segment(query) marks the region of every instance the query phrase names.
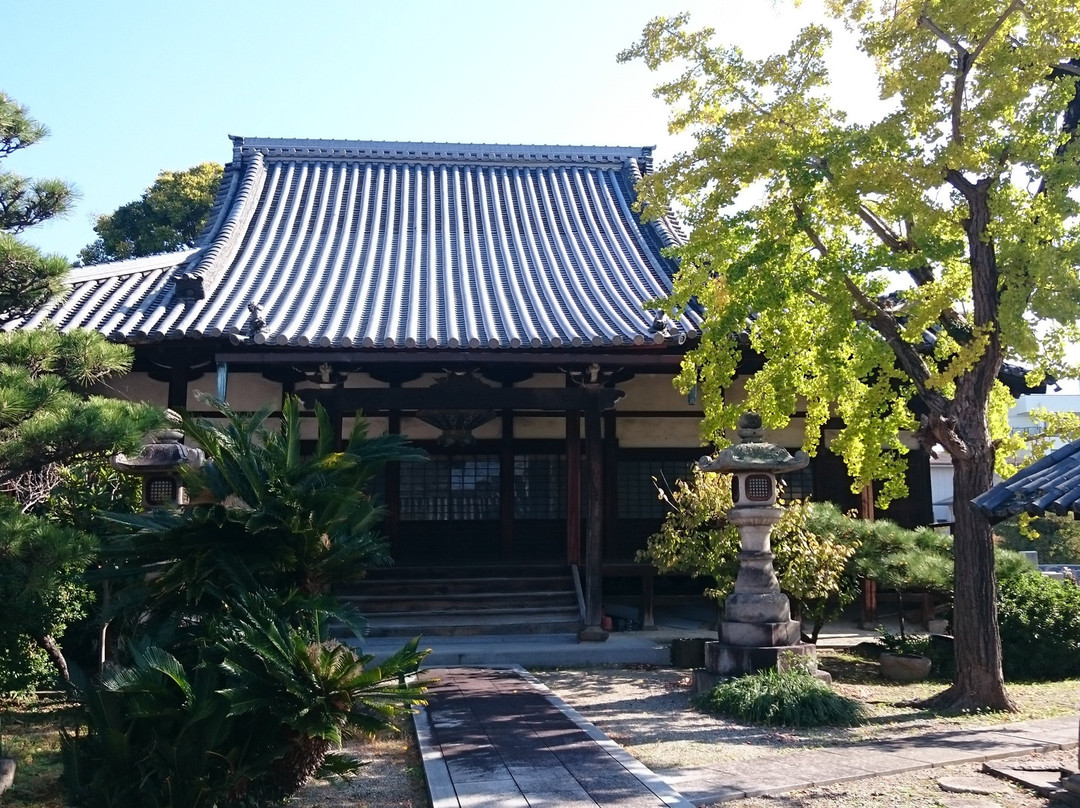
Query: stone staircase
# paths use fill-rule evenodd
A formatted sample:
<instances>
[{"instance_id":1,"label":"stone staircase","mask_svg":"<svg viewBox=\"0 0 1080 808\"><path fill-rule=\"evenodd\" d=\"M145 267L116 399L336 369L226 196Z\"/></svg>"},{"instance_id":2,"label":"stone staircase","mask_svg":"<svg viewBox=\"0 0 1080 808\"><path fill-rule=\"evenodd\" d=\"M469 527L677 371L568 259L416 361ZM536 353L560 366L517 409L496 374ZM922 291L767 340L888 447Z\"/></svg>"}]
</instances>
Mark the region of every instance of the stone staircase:
<instances>
[{"instance_id":1,"label":"stone staircase","mask_svg":"<svg viewBox=\"0 0 1080 808\"><path fill-rule=\"evenodd\" d=\"M581 627L578 599L571 570L569 566L488 566L422 567L396 566L371 571L364 580L339 589L336 593L342 600L356 607L368 622L368 637L456 636L544 634L575 634Z\"/></svg>"}]
</instances>

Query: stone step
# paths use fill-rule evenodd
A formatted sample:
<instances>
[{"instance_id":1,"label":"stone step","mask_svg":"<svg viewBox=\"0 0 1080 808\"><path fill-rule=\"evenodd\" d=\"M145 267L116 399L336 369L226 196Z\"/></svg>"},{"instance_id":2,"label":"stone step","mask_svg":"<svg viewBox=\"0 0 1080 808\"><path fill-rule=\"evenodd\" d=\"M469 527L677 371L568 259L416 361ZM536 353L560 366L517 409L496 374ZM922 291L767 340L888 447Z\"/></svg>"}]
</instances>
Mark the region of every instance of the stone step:
<instances>
[{"instance_id":1,"label":"stone step","mask_svg":"<svg viewBox=\"0 0 1080 808\"><path fill-rule=\"evenodd\" d=\"M581 626L576 609L554 612L532 613L522 610L473 616L467 620L459 613L435 613L420 615L413 613L374 616L368 619L368 637L458 636L576 634Z\"/></svg>"},{"instance_id":2,"label":"stone step","mask_svg":"<svg viewBox=\"0 0 1080 808\"><path fill-rule=\"evenodd\" d=\"M419 596L414 593L398 592L392 595L364 595L339 597L342 601L353 606L367 616L399 611L405 612L468 611L487 613L495 610L553 608L578 608L574 591L555 591L478 593L453 593Z\"/></svg>"},{"instance_id":3,"label":"stone step","mask_svg":"<svg viewBox=\"0 0 1080 808\"><path fill-rule=\"evenodd\" d=\"M500 593L523 592L573 592L573 585L568 575L536 577L488 577L421 579L408 578L398 579L369 579L340 588L338 594L343 597L377 597L387 595L396 595L405 590L412 595L434 596L452 594L482 594L495 591Z\"/></svg>"}]
</instances>

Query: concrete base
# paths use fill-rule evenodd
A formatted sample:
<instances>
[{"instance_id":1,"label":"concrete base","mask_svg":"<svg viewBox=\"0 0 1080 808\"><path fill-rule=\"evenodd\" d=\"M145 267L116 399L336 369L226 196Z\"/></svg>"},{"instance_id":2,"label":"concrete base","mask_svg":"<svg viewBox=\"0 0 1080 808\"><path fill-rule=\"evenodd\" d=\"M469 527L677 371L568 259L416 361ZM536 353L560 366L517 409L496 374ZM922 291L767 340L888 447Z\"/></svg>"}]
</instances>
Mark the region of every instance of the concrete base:
<instances>
[{"instance_id":1,"label":"concrete base","mask_svg":"<svg viewBox=\"0 0 1080 808\"><path fill-rule=\"evenodd\" d=\"M784 669L790 665L785 658L790 655L802 660L809 657L809 663L801 662L816 670L816 646L804 643L778 646L762 646L750 647L730 645L722 642L708 642L705 647L705 667L707 672L724 677L743 675L771 668Z\"/></svg>"},{"instance_id":2,"label":"concrete base","mask_svg":"<svg viewBox=\"0 0 1080 808\"><path fill-rule=\"evenodd\" d=\"M578 633L578 639L582 642L603 642L607 640L610 633L599 626L587 626Z\"/></svg>"}]
</instances>

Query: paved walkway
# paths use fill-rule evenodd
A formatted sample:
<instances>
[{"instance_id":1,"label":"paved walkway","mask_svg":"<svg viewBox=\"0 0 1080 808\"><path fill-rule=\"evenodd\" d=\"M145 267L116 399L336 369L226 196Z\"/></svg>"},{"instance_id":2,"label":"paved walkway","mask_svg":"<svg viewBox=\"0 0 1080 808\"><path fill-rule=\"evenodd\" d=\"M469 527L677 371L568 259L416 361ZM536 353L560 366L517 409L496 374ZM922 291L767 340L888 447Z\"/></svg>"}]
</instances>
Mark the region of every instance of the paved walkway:
<instances>
[{"instance_id":1,"label":"paved walkway","mask_svg":"<svg viewBox=\"0 0 1080 808\"><path fill-rule=\"evenodd\" d=\"M1078 715L1057 718L799 752L770 758L766 767L761 759L651 772L520 667L498 669L452 668L428 670L440 681L429 686L429 706L417 716L417 735L434 808L652 808L657 805L681 808L965 762L975 762L1078 746Z\"/></svg>"},{"instance_id":2,"label":"paved walkway","mask_svg":"<svg viewBox=\"0 0 1080 808\"><path fill-rule=\"evenodd\" d=\"M692 804L521 669L430 669L427 674L440 680L428 687L429 706L416 718L417 735L434 808L595 808L600 805L621 808L691 808Z\"/></svg>"}]
</instances>

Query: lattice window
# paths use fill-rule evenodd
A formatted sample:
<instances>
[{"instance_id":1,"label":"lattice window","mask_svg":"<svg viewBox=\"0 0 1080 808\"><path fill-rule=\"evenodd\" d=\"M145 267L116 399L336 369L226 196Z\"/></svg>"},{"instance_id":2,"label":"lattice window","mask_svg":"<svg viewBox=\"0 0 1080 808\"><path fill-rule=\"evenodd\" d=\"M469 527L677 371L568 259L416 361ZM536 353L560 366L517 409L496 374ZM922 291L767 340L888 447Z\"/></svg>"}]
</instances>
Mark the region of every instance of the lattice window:
<instances>
[{"instance_id":1,"label":"lattice window","mask_svg":"<svg viewBox=\"0 0 1080 808\"><path fill-rule=\"evenodd\" d=\"M176 504L177 494L177 483L174 478L166 476L150 477L145 480L145 498L148 505L159 506L170 504Z\"/></svg>"},{"instance_id":2,"label":"lattice window","mask_svg":"<svg viewBox=\"0 0 1080 808\"><path fill-rule=\"evenodd\" d=\"M566 515L566 463L564 455L526 455L515 457L514 476L514 516L518 519L563 519Z\"/></svg>"},{"instance_id":3,"label":"lattice window","mask_svg":"<svg viewBox=\"0 0 1080 808\"><path fill-rule=\"evenodd\" d=\"M690 474L693 461L683 460L620 460L618 464L618 483L617 487L618 505L618 518L641 519L662 518L667 512L667 506L659 500L653 478L668 488L672 487L677 479L686 479Z\"/></svg>"},{"instance_id":4,"label":"lattice window","mask_svg":"<svg viewBox=\"0 0 1080 808\"><path fill-rule=\"evenodd\" d=\"M812 496L814 489L814 479L812 465L808 465L802 469L782 475L780 479L783 483L780 489L780 499L784 501L801 500Z\"/></svg>"},{"instance_id":5,"label":"lattice window","mask_svg":"<svg viewBox=\"0 0 1080 808\"><path fill-rule=\"evenodd\" d=\"M426 463L403 463L401 467L400 490L400 518L404 521L463 520L498 520L500 516L500 465L498 456L477 455L473 456L433 456Z\"/></svg>"}]
</instances>

